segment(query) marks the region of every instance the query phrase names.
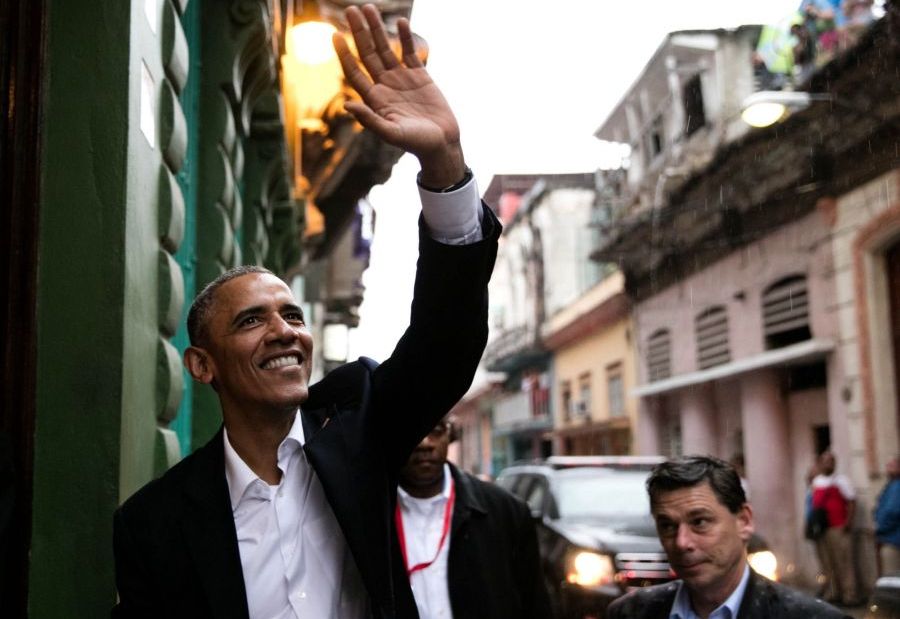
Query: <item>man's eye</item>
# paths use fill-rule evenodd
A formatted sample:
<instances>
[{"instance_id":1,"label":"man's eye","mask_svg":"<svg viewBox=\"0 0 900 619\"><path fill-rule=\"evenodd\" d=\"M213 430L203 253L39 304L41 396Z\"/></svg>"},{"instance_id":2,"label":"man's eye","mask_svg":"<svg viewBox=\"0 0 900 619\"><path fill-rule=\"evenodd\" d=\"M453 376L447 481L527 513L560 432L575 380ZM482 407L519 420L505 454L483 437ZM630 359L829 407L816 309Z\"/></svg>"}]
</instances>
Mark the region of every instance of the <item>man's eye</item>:
<instances>
[{"instance_id":1,"label":"man's eye","mask_svg":"<svg viewBox=\"0 0 900 619\"><path fill-rule=\"evenodd\" d=\"M667 522L658 522L657 527L658 533L663 536L669 536L673 535L676 529L675 523Z\"/></svg>"},{"instance_id":2,"label":"man's eye","mask_svg":"<svg viewBox=\"0 0 900 619\"><path fill-rule=\"evenodd\" d=\"M692 527L697 530L702 530L708 528L710 524L710 519L705 517L701 517L695 519L692 523Z\"/></svg>"},{"instance_id":3,"label":"man's eye","mask_svg":"<svg viewBox=\"0 0 900 619\"><path fill-rule=\"evenodd\" d=\"M246 326L250 326L259 322L258 317L254 316L248 316L240 321L239 326L243 327Z\"/></svg>"},{"instance_id":4,"label":"man's eye","mask_svg":"<svg viewBox=\"0 0 900 619\"><path fill-rule=\"evenodd\" d=\"M304 319L302 314L298 312L289 312L284 315L285 320L289 321L294 322L304 323Z\"/></svg>"}]
</instances>

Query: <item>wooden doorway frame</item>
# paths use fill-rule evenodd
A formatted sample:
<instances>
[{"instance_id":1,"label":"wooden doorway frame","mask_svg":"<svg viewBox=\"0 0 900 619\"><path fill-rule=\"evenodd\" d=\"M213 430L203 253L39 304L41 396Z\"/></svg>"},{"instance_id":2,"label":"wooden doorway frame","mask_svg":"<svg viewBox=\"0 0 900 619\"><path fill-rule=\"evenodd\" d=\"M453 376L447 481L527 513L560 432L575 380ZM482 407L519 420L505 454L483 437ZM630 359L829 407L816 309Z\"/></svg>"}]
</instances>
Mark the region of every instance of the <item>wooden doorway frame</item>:
<instances>
[{"instance_id":1,"label":"wooden doorway frame","mask_svg":"<svg viewBox=\"0 0 900 619\"><path fill-rule=\"evenodd\" d=\"M2 380L4 387L0 405L0 605L7 617L25 617L27 611L28 561L31 533L31 511L35 404L37 255L39 214L40 127L45 5L44 0L21 2L17 0L0 0L0 84L2 88L0 136L0 206L0 262L3 338Z\"/></svg>"}]
</instances>

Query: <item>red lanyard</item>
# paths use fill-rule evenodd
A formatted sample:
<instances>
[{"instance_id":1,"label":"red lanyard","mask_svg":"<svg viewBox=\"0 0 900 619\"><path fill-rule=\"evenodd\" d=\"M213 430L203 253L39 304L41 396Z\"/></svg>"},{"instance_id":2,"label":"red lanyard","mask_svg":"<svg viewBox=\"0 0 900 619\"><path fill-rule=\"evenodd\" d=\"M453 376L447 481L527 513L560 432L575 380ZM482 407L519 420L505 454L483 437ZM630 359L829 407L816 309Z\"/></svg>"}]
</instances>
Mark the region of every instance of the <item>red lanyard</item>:
<instances>
[{"instance_id":1,"label":"red lanyard","mask_svg":"<svg viewBox=\"0 0 900 619\"><path fill-rule=\"evenodd\" d=\"M407 553L405 536L399 498L395 510L395 521L400 547L409 578L416 572L426 569L436 561L446 540L450 527L454 503L455 503L455 485L450 477L450 493L445 507L442 531L439 543L434 556L430 561L419 563L410 568Z\"/></svg>"}]
</instances>

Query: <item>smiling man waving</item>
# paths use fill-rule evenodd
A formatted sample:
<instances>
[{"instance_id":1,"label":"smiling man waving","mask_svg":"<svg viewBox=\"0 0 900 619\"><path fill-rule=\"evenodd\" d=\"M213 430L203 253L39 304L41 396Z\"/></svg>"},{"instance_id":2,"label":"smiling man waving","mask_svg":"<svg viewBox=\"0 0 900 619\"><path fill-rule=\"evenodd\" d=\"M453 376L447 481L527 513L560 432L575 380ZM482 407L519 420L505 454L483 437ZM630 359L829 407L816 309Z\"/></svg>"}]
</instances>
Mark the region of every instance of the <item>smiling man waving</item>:
<instances>
[{"instance_id":1,"label":"smiling man waving","mask_svg":"<svg viewBox=\"0 0 900 619\"><path fill-rule=\"evenodd\" d=\"M360 60L355 59L340 36L334 42L347 79L362 100L346 104L349 112L381 138L414 154L420 160L420 252L410 324L390 358L380 365L364 358L336 369L315 385L309 386L313 341L288 285L266 269L250 266L229 270L206 287L194 301L187 319L191 345L184 354L185 365L195 380L211 385L219 397L224 422L222 430L208 443L126 501L113 519L118 601L113 617L295 619L416 617L416 609L392 524L399 470L413 449L468 388L486 342L487 285L495 258L500 224L480 201L472 175L464 163L455 116L416 55L408 22L398 21L402 58L393 55L378 10L371 5L346 10Z\"/></svg>"}]
</instances>

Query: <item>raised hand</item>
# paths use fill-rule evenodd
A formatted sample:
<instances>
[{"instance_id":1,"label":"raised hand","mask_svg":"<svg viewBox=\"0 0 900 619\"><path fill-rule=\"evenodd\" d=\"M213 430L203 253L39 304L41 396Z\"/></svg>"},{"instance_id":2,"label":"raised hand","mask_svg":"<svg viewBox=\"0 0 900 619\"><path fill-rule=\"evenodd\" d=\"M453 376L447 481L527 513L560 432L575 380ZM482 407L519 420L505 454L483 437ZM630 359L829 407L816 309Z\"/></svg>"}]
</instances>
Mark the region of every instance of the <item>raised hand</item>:
<instances>
[{"instance_id":1,"label":"raised hand","mask_svg":"<svg viewBox=\"0 0 900 619\"><path fill-rule=\"evenodd\" d=\"M348 7L345 13L353 35L359 57L355 57L341 35L334 35L334 44L347 81L359 94L362 100L346 102L345 107L365 127L371 130L387 142L408 151L418 158L422 167L421 181L425 186L438 188L452 185L464 176L465 168L457 121L445 98L432 80L415 52L410 26L405 18L397 23L403 59L398 59L390 47L383 22L375 6L368 4L360 8Z\"/></svg>"}]
</instances>

